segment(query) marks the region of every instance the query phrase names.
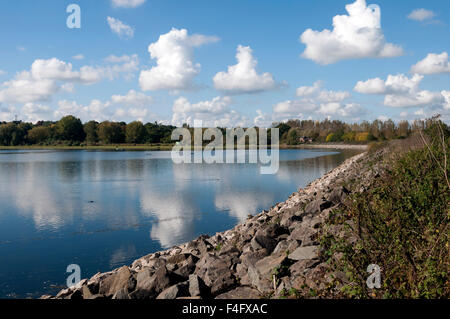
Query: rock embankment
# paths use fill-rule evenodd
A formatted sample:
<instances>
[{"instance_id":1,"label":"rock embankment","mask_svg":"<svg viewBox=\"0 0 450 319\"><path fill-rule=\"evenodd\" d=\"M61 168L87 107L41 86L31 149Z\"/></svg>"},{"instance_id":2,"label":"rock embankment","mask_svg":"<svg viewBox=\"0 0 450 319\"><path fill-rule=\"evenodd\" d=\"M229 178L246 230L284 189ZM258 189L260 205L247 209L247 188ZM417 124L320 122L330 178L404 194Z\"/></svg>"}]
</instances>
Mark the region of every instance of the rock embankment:
<instances>
[{"instance_id":1,"label":"rock embankment","mask_svg":"<svg viewBox=\"0 0 450 319\"><path fill-rule=\"evenodd\" d=\"M311 297L308 292L322 288L333 278L346 275L331 272L322 255L319 239L320 229L332 210L340 207L343 201L350 191L348 185L355 185L354 180L371 179L369 170L363 170L365 153L351 158L335 169L306 187L291 195L289 199L256 216L249 216L248 220L232 229L211 237L202 236L188 243L174 247L168 250L151 254L134 261L131 266L125 266L107 273L99 273L73 287L60 291L56 297L46 296L42 298L87 299L105 298L122 299L143 299L147 298L166 299L206 299L211 298L234 299L278 298L295 294L296 297Z\"/></svg>"}]
</instances>

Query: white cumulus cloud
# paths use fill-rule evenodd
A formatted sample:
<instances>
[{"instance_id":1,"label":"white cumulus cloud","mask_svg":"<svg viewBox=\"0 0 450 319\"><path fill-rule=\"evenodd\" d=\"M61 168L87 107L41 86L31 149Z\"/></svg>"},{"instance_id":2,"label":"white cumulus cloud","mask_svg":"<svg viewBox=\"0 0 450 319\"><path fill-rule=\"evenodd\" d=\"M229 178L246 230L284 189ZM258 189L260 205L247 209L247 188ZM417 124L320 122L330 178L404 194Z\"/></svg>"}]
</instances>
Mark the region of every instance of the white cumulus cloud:
<instances>
[{"instance_id":1,"label":"white cumulus cloud","mask_svg":"<svg viewBox=\"0 0 450 319\"><path fill-rule=\"evenodd\" d=\"M135 8L145 3L147 1L145 0L112 0L112 4L114 7L129 8Z\"/></svg>"},{"instance_id":2,"label":"white cumulus cloud","mask_svg":"<svg viewBox=\"0 0 450 319\"><path fill-rule=\"evenodd\" d=\"M270 90L275 88L277 85L272 75L269 73L258 74L256 68L258 63L252 54L252 49L248 46L238 45L236 57L238 64L228 67L228 72L220 72L216 74L213 80L216 89L222 91L227 91L231 93L252 93Z\"/></svg>"},{"instance_id":3,"label":"white cumulus cloud","mask_svg":"<svg viewBox=\"0 0 450 319\"><path fill-rule=\"evenodd\" d=\"M27 71L23 71L15 76L12 80L4 82L0 88L0 102L13 103L24 103L50 100L51 96L59 90L59 87L55 81L50 79L36 79Z\"/></svg>"},{"instance_id":4,"label":"white cumulus cloud","mask_svg":"<svg viewBox=\"0 0 450 319\"><path fill-rule=\"evenodd\" d=\"M449 112L448 115L450 115L450 95L450 91L442 90L441 93L443 96L445 100L443 107L443 109L447 112Z\"/></svg>"},{"instance_id":5,"label":"white cumulus cloud","mask_svg":"<svg viewBox=\"0 0 450 319\"><path fill-rule=\"evenodd\" d=\"M181 126L186 123L192 126L195 120L199 120L203 121L203 126L208 127L227 127L244 126L249 123L246 118L234 110L230 109L231 102L232 102L231 98L226 96L224 97L219 96L212 99L192 104L185 97L181 97L174 101L173 108L172 125Z\"/></svg>"},{"instance_id":6,"label":"white cumulus cloud","mask_svg":"<svg viewBox=\"0 0 450 319\"><path fill-rule=\"evenodd\" d=\"M100 82L104 77L112 80L124 73L125 78L131 77L138 67L138 59L136 55L121 57L123 63L114 63L110 60L107 64L100 66L83 66L77 70L73 68L72 64L55 58L47 59L37 59L32 64L30 70L23 71L14 76L11 80L3 82L0 86L0 102L9 103L31 103L50 100L52 96L60 91L71 92L75 92L74 83L88 85Z\"/></svg>"},{"instance_id":7,"label":"white cumulus cloud","mask_svg":"<svg viewBox=\"0 0 450 319\"><path fill-rule=\"evenodd\" d=\"M416 64L412 66L411 71L412 73L427 74L431 74L450 73L450 64L448 54L447 52L444 52L440 54L429 53L427 57L420 61Z\"/></svg>"},{"instance_id":8,"label":"white cumulus cloud","mask_svg":"<svg viewBox=\"0 0 450 319\"><path fill-rule=\"evenodd\" d=\"M346 91L334 91L322 89L323 84L321 81L317 81L311 86L305 86L299 87L296 91L297 97L308 98L320 102L325 103L336 102L340 102L350 97L350 93Z\"/></svg>"},{"instance_id":9,"label":"white cumulus cloud","mask_svg":"<svg viewBox=\"0 0 450 319\"><path fill-rule=\"evenodd\" d=\"M312 85L314 86L302 86L298 88L297 87L296 94L297 96L302 97L309 97L315 94L321 90L322 86L322 82L321 81L317 81Z\"/></svg>"},{"instance_id":10,"label":"white cumulus cloud","mask_svg":"<svg viewBox=\"0 0 450 319\"><path fill-rule=\"evenodd\" d=\"M153 103L153 99L152 97L140 92L136 92L135 90L130 90L127 94L123 95L113 95L111 98L111 102L117 104L122 104L128 106L136 106L143 107Z\"/></svg>"},{"instance_id":11,"label":"white cumulus cloud","mask_svg":"<svg viewBox=\"0 0 450 319\"><path fill-rule=\"evenodd\" d=\"M107 65L100 68L104 77L106 77L111 80L116 78L123 74L125 79L128 80L134 77L135 73L139 68L139 59L136 53L131 55L124 55L120 56L110 55L104 59Z\"/></svg>"},{"instance_id":12,"label":"white cumulus cloud","mask_svg":"<svg viewBox=\"0 0 450 319\"><path fill-rule=\"evenodd\" d=\"M274 106L274 119L287 118L285 119L296 117L296 118L321 117L325 116L329 118L343 118L357 120L359 116L366 113L365 109L358 104L354 103L345 103L344 101L351 97L350 93L345 91L335 91L323 89L321 81L317 81L311 86L303 86L298 88L296 94L301 99L295 100L289 100L278 103Z\"/></svg>"},{"instance_id":13,"label":"white cumulus cloud","mask_svg":"<svg viewBox=\"0 0 450 319\"><path fill-rule=\"evenodd\" d=\"M402 73L397 75L389 75L385 81L379 78L371 79L364 81L359 81L354 88L355 91L364 94L375 94L384 95L384 105L392 107L414 107L440 105L444 99L440 92L433 92L426 90L420 90L419 85L423 79L423 75L415 74L410 78L409 78Z\"/></svg>"},{"instance_id":14,"label":"white cumulus cloud","mask_svg":"<svg viewBox=\"0 0 450 319\"><path fill-rule=\"evenodd\" d=\"M403 50L400 46L386 42L381 26L381 11L379 5L371 5L367 6L366 0L357 0L353 3L345 6L349 15L338 15L333 18L333 30L315 31L311 29L307 29L300 37L301 42L305 44L306 48L302 55L305 58L313 60L317 63L325 65L337 62L344 59L367 58L382 58L399 56L403 54Z\"/></svg>"},{"instance_id":15,"label":"white cumulus cloud","mask_svg":"<svg viewBox=\"0 0 450 319\"><path fill-rule=\"evenodd\" d=\"M31 67L31 74L34 79L39 80L43 79L64 81L68 81L79 82L88 84L98 82L101 80L101 76L97 69L89 66L84 66L78 71L74 71L71 63L67 63L56 58L45 60L39 59L34 61Z\"/></svg>"},{"instance_id":16,"label":"white cumulus cloud","mask_svg":"<svg viewBox=\"0 0 450 319\"><path fill-rule=\"evenodd\" d=\"M434 18L436 15L433 11L422 8L418 9L416 9L411 12L407 17L412 20L419 21L421 22L427 20Z\"/></svg>"},{"instance_id":17,"label":"white cumulus cloud","mask_svg":"<svg viewBox=\"0 0 450 319\"><path fill-rule=\"evenodd\" d=\"M127 25L118 19L111 17L107 17L107 21L110 28L112 32L116 34L120 37L123 38L132 38L134 35L134 30L131 26Z\"/></svg>"},{"instance_id":18,"label":"white cumulus cloud","mask_svg":"<svg viewBox=\"0 0 450 319\"><path fill-rule=\"evenodd\" d=\"M274 113L285 114L286 116L295 115L300 115L304 113L310 113L315 112L317 108L317 104L310 100L288 100L276 104L274 108Z\"/></svg>"},{"instance_id":19,"label":"white cumulus cloud","mask_svg":"<svg viewBox=\"0 0 450 319\"><path fill-rule=\"evenodd\" d=\"M158 40L150 45L148 49L152 59L156 60L156 65L150 69L141 71L139 81L141 89L145 91L150 90L187 90L193 88L193 80L200 72L201 65L194 62L193 52L195 47L218 41L217 37L206 36L202 35L189 35L187 29L174 29L169 32L160 36Z\"/></svg>"}]
</instances>

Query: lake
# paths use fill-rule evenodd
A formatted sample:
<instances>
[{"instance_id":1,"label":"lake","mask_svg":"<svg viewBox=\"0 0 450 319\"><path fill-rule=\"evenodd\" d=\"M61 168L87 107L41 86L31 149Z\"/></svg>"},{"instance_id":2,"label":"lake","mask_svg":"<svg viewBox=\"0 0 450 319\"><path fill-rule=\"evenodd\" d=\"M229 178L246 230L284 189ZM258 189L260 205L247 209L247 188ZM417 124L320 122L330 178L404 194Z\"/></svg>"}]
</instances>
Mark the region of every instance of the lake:
<instances>
[{"instance_id":1,"label":"lake","mask_svg":"<svg viewBox=\"0 0 450 319\"><path fill-rule=\"evenodd\" d=\"M299 188L320 177L358 152L354 151L304 150L280 150L280 171L275 175L261 175L257 164L174 164L168 152L38 151L0 151L0 298L34 298L44 294L54 294L64 287L68 275L65 270L69 264L79 264L84 279L100 271L104 272L128 264L141 256L192 240L202 234L214 234L231 228L246 219L249 214L255 215L279 202L284 201Z\"/></svg>"}]
</instances>

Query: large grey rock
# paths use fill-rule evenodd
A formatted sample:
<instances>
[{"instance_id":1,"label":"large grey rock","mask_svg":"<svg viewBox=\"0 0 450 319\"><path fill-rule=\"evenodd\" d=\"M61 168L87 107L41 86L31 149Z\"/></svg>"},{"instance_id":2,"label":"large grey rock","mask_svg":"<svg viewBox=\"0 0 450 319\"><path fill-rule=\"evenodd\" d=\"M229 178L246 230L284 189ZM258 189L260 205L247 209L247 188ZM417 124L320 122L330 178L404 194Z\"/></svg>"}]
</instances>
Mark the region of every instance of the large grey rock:
<instances>
[{"instance_id":1,"label":"large grey rock","mask_svg":"<svg viewBox=\"0 0 450 319\"><path fill-rule=\"evenodd\" d=\"M280 242L279 242L277 246L273 252L273 254L277 254L286 253L292 252L298 248L302 243L301 241L293 239L289 239L291 240L284 240Z\"/></svg>"},{"instance_id":2,"label":"large grey rock","mask_svg":"<svg viewBox=\"0 0 450 319\"><path fill-rule=\"evenodd\" d=\"M189 283L187 282L183 282L172 286L166 289L160 293L156 299L175 299L181 297L185 297L189 296Z\"/></svg>"},{"instance_id":3,"label":"large grey rock","mask_svg":"<svg viewBox=\"0 0 450 319\"><path fill-rule=\"evenodd\" d=\"M316 213L321 212L326 209L332 206L332 202L322 199L318 199L309 203L305 208L305 214L312 214Z\"/></svg>"},{"instance_id":4,"label":"large grey rock","mask_svg":"<svg viewBox=\"0 0 450 319\"><path fill-rule=\"evenodd\" d=\"M248 267L242 263L240 263L236 265L235 276L240 285L250 285L251 283L249 279L248 272Z\"/></svg>"},{"instance_id":5,"label":"large grey rock","mask_svg":"<svg viewBox=\"0 0 450 319\"><path fill-rule=\"evenodd\" d=\"M235 279L230 270L231 266L231 260L224 257L220 258L214 255L207 254L200 259L196 266L195 272L204 282L211 289L211 294L216 295L228 289L233 287L235 284Z\"/></svg>"},{"instance_id":6,"label":"large grey rock","mask_svg":"<svg viewBox=\"0 0 450 319\"><path fill-rule=\"evenodd\" d=\"M307 223L303 222L303 223L296 225L298 226L294 229L293 229L289 237L288 236L288 240L296 240L300 242L303 246L309 246L313 245L318 244L316 238L315 240L316 233L317 235L317 230L311 227L310 227L309 223ZM291 252L294 250L290 250Z\"/></svg>"},{"instance_id":7,"label":"large grey rock","mask_svg":"<svg viewBox=\"0 0 450 319\"><path fill-rule=\"evenodd\" d=\"M292 285L290 281L290 277L286 276L280 279L279 278L279 282L275 292L275 296L278 297L284 297L289 291L292 287Z\"/></svg>"},{"instance_id":8,"label":"large grey rock","mask_svg":"<svg viewBox=\"0 0 450 319\"><path fill-rule=\"evenodd\" d=\"M239 287L235 289L222 294L221 294L215 298L218 299L228 299L232 300L243 299L260 299L261 297L260 293L256 290L252 288L248 287Z\"/></svg>"},{"instance_id":9,"label":"large grey rock","mask_svg":"<svg viewBox=\"0 0 450 319\"><path fill-rule=\"evenodd\" d=\"M330 201L334 204L337 204L342 203L350 192L344 187L342 186L338 187L337 187L329 194L328 199Z\"/></svg>"},{"instance_id":10,"label":"large grey rock","mask_svg":"<svg viewBox=\"0 0 450 319\"><path fill-rule=\"evenodd\" d=\"M189 276L189 290L190 296L194 297L201 296L208 294L208 287L206 286L201 278L194 274L193 274Z\"/></svg>"},{"instance_id":11,"label":"large grey rock","mask_svg":"<svg viewBox=\"0 0 450 319\"><path fill-rule=\"evenodd\" d=\"M263 228L264 234L265 234L272 238L277 238L283 235L284 234L288 234L289 232L288 228L280 225L276 223L272 223L267 226Z\"/></svg>"},{"instance_id":12,"label":"large grey rock","mask_svg":"<svg viewBox=\"0 0 450 319\"><path fill-rule=\"evenodd\" d=\"M170 280L169 275L165 266L161 267L153 274L150 269L145 269L139 272L136 277L137 281L136 286L136 290L129 295L134 299L139 299L154 298L164 290L170 286Z\"/></svg>"},{"instance_id":13,"label":"large grey rock","mask_svg":"<svg viewBox=\"0 0 450 319\"><path fill-rule=\"evenodd\" d=\"M289 259L297 261L304 260L310 260L318 258L319 247L317 246L309 246L307 247L300 247L298 248L288 256Z\"/></svg>"},{"instance_id":14,"label":"large grey rock","mask_svg":"<svg viewBox=\"0 0 450 319\"><path fill-rule=\"evenodd\" d=\"M124 288L128 290L130 277L132 277L132 274L127 266L122 266L117 272L106 278L100 282L99 293L108 297L112 296L118 291Z\"/></svg>"},{"instance_id":15,"label":"large grey rock","mask_svg":"<svg viewBox=\"0 0 450 319\"><path fill-rule=\"evenodd\" d=\"M85 285L82 287L82 291L83 299L92 299L96 298L97 294L91 291L87 285Z\"/></svg>"},{"instance_id":16,"label":"large grey rock","mask_svg":"<svg viewBox=\"0 0 450 319\"><path fill-rule=\"evenodd\" d=\"M285 253L288 249L288 242L285 240L283 240L278 243L273 252L273 254L278 254Z\"/></svg>"},{"instance_id":17,"label":"large grey rock","mask_svg":"<svg viewBox=\"0 0 450 319\"><path fill-rule=\"evenodd\" d=\"M295 222L301 222L303 217L302 218L302 214L299 213L301 212L295 212L297 211L293 210L286 213L284 213L281 219L280 224L281 226L289 228Z\"/></svg>"},{"instance_id":18,"label":"large grey rock","mask_svg":"<svg viewBox=\"0 0 450 319\"><path fill-rule=\"evenodd\" d=\"M240 259L243 265L245 265L247 267L255 264L260 260L267 256L268 255L267 250L263 249L262 250L254 251L250 251L243 253L240 257Z\"/></svg>"},{"instance_id":19,"label":"large grey rock","mask_svg":"<svg viewBox=\"0 0 450 319\"><path fill-rule=\"evenodd\" d=\"M179 276L179 277L184 279L188 279L190 275L194 272L196 267L196 263L199 259L193 255L189 255L184 261L179 264L177 269L174 272L174 274Z\"/></svg>"},{"instance_id":20,"label":"large grey rock","mask_svg":"<svg viewBox=\"0 0 450 319\"><path fill-rule=\"evenodd\" d=\"M185 254L179 253L172 256L167 259L167 264L178 264L183 262L191 255L189 254Z\"/></svg>"},{"instance_id":21,"label":"large grey rock","mask_svg":"<svg viewBox=\"0 0 450 319\"><path fill-rule=\"evenodd\" d=\"M128 290L124 288L123 288L116 292L112 298L113 299L123 300L130 299L130 297L128 293Z\"/></svg>"},{"instance_id":22,"label":"large grey rock","mask_svg":"<svg viewBox=\"0 0 450 319\"><path fill-rule=\"evenodd\" d=\"M277 271L282 267L286 265L287 259L286 254L281 254L279 255L273 255L266 257L259 261L254 265L250 265L248 268L248 275L250 279L252 287L255 287L262 293L273 291L273 277Z\"/></svg>"},{"instance_id":23,"label":"large grey rock","mask_svg":"<svg viewBox=\"0 0 450 319\"><path fill-rule=\"evenodd\" d=\"M303 276L306 271L306 270L314 267L320 263L321 262L316 259L311 259L313 260L301 260L296 262L289 267L290 274L292 278L299 276Z\"/></svg>"},{"instance_id":24,"label":"large grey rock","mask_svg":"<svg viewBox=\"0 0 450 319\"><path fill-rule=\"evenodd\" d=\"M265 249L267 250L269 255L272 251L273 251L277 244L276 240L266 235L257 235L251 240L251 244L252 248L256 250Z\"/></svg>"},{"instance_id":25,"label":"large grey rock","mask_svg":"<svg viewBox=\"0 0 450 319\"><path fill-rule=\"evenodd\" d=\"M185 252L195 255L199 257L214 249L214 248L208 240L210 236L204 235L203 235L188 243L185 249Z\"/></svg>"}]
</instances>

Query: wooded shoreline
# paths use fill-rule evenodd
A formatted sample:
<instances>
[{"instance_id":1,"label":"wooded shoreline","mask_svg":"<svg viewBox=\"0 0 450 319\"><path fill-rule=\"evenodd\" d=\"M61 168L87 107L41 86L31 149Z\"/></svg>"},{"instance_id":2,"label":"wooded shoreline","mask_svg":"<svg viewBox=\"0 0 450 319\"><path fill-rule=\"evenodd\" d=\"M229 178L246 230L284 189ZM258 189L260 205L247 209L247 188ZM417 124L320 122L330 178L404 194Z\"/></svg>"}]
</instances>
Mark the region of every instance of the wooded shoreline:
<instances>
[{"instance_id":1,"label":"wooded shoreline","mask_svg":"<svg viewBox=\"0 0 450 319\"><path fill-rule=\"evenodd\" d=\"M175 144L150 144L140 145L118 144L116 145L90 145L86 146L48 145L43 146L43 145L0 146L0 151L17 150L82 150L115 151L171 151ZM293 146L289 145L280 145L279 150L300 149L339 149L343 150L347 149L362 150L362 151L367 150L369 144L356 144L334 143L323 143L319 144L306 144Z\"/></svg>"}]
</instances>

